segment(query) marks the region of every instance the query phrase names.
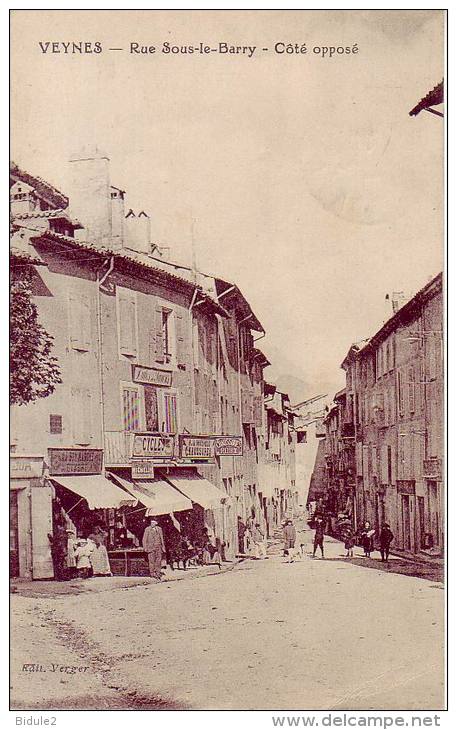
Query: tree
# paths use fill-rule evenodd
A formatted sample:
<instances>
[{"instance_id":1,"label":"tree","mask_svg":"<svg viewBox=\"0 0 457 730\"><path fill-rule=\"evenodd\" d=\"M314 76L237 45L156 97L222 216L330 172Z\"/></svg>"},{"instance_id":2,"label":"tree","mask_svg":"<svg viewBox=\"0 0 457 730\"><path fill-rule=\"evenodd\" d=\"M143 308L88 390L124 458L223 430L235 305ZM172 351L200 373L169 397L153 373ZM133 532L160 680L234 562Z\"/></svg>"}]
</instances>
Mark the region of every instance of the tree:
<instances>
[{"instance_id":1,"label":"tree","mask_svg":"<svg viewBox=\"0 0 457 730\"><path fill-rule=\"evenodd\" d=\"M51 355L53 344L53 337L49 335L39 321L37 309L32 300L32 268L21 262L22 266L12 266L11 274L10 321L10 403L16 405L23 405L42 397L46 397L54 392L56 385L62 382L57 358Z\"/></svg>"}]
</instances>

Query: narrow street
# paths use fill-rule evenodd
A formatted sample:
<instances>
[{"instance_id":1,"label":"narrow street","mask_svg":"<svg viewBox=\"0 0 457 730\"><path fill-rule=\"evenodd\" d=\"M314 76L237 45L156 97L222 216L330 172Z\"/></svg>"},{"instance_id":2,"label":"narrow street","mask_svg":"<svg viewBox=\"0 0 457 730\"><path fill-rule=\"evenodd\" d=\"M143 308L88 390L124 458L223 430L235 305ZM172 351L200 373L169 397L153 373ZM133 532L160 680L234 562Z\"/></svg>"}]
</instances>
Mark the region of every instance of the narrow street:
<instances>
[{"instance_id":1,"label":"narrow street","mask_svg":"<svg viewBox=\"0 0 457 730\"><path fill-rule=\"evenodd\" d=\"M286 565L276 545L267 561L244 561L231 570L193 580L189 579L74 595L42 597L12 594L12 708L211 709L440 709L443 705L443 620L444 594L442 582L431 574L421 577L402 574L400 561L393 559L390 569L359 557L346 562L342 544L326 538L326 560L310 558L312 532L306 531L300 541L306 543L306 554L301 561ZM24 671L24 664L41 665L41 671Z\"/></svg>"}]
</instances>

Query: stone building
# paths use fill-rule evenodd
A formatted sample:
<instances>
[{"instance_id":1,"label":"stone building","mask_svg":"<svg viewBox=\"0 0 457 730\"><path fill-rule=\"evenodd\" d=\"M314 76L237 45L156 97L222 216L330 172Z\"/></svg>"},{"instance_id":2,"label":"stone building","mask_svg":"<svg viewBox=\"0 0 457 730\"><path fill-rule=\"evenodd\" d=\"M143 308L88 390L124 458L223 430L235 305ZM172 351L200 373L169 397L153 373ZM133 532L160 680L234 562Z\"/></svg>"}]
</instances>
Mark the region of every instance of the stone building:
<instances>
[{"instance_id":1,"label":"stone building","mask_svg":"<svg viewBox=\"0 0 457 730\"><path fill-rule=\"evenodd\" d=\"M170 538L179 530L195 539L204 526L213 535L224 559L233 559L238 551L238 520L252 515L268 529L269 520L279 521L291 504L294 479L294 441L289 425L294 422L286 400L281 400L283 424L276 481L265 479L270 440L263 371L269 363L254 342L265 331L236 285L164 260L151 240L149 215L124 210L125 192L111 184L109 158L96 150L72 157L70 197L13 165L11 177L11 210L17 226L13 248L33 269L33 296L42 324L54 338L54 352L61 368L62 382L49 397L12 409L12 542L15 554L13 574L37 578L52 577L57 572L50 545L65 528L74 527L80 535L90 530L96 520L103 524L110 549L119 548L118 534L129 535L121 570L139 570L137 554L146 515L155 515Z\"/></svg>"},{"instance_id":2,"label":"stone building","mask_svg":"<svg viewBox=\"0 0 457 730\"><path fill-rule=\"evenodd\" d=\"M421 551L442 552L444 545L444 496L443 491L444 417L443 308L442 275L440 273L408 301L397 297L392 298L394 312L374 336L351 346L342 364L346 374L346 390L335 397L338 403L340 452L347 451L347 464L355 465L355 470L346 465L338 478L348 493L354 488L354 520L358 524L368 518L378 531L381 523L387 520L395 534L395 544L399 549L415 553ZM332 439L328 418L328 439Z\"/></svg>"}]
</instances>

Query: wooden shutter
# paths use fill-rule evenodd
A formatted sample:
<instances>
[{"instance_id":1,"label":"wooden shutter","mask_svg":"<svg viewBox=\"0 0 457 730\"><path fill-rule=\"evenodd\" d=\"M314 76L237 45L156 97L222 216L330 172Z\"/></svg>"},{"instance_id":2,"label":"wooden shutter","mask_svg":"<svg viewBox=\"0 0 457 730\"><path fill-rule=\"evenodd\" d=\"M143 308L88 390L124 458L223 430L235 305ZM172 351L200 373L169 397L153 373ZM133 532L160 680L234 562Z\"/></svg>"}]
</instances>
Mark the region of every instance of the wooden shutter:
<instances>
[{"instance_id":1,"label":"wooden shutter","mask_svg":"<svg viewBox=\"0 0 457 730\"><path fill-rule=\"evenodd\" d=\"M48 534L52 534L53 530L52 525L52 489L49 485L44 487L33 487L31 490L31 519L32 541L32 573L34 579L46 579L54 576L51 548Z\"/></svg>"},{"instance_id":2,"label":"wooden shutter","mask_svg":"<svg viewBox=\"0 0 457 730\"><path fill-rule=\"evenodd\" d=\"M119 332L119 336L120 340L119 345L121 354L132 356L137 356L136 331L136 301L135 294L126 290L118 289Z\"/></svg>"},{"instance_id":3,"label":"wooden shutter","mask_svg":"<svg viewBox=\"0 0 457 730\"><path fill-rule=\"evenodd\" d=\"M388 447L386 444L382 444L380 452L380 476L381 484L386 485L389 483L388 454Z\"/></svg>"},{"instance_id":4,"label":"wooden shutter","mask_svg":"<svg viewBox=\"0 0 457 730\"><path fill-rule=\"evenodd\" d=\"M164 358L165 351L163 335L163 308L160 306L156 306L155 313L155 342L156 362L161 363L165 363L165 356Z\"/></svg>"},{"instance_id":5,"label":"wooden shutter","mask_svg":"<svg viewBox=\"0 0 457 730\"><path fill-rule=\"evenodd\" d=\"M175 313L176 335L176 364L182 368L187 366L189 357L188 350L187 323L188 325L187 315L185 318L182 311L177 310Z\"/></svg>"},{"instance_id":6,"label":"wooden shutter","mask_svg":"<svg viewBox=\"0 0 457 730\"><path fill-rule=\"evenodd\" d=\"M81 299L81 308L80 312L81 328L81 342L83 346L83 349L87 351L91 349L92 340L91 335L91 314L90 299L88 295L83 295Z\"/></svg>"}]
</instances>

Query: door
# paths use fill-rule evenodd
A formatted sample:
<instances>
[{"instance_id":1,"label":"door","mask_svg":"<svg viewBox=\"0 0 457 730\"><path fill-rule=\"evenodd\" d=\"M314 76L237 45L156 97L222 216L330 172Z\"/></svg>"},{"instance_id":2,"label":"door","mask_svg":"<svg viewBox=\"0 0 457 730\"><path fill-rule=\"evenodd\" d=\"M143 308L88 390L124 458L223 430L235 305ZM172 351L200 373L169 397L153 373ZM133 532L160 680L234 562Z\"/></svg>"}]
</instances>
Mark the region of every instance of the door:
<instances>
[{"instance_id":1,"label":"door","mask_svg":"<svg viewBox=\"0 0 457 730\"><path fill-rule=\"evenodd\" d=\"M10 554L10 577L19 577L19 550L18 519L18 509L17 490L10 491L10 544L9 548Z\"/></svg>"},{"instance_id":2,"label":"door","mask_svg":"<svg viewBox=\"0 0 457 730\"><path fill-rule=\"evenodd\" d=\"M419 549L423 549L425 546L425 501L423 496L417 497L418 519L418 524L419 536L418 534L419 542Z\"/></svg>"},{"instance_id":3,"label":"door","mask_svg":"<svg viewBox=\"0 0 457 730\"><path fill-rule=\"evenodd\" d=\"M48 486L43 487L33 487L31 490L31 513L32 535L32 573L33 579L41 579L52 578L54 574L50 542L48 535L52 535L53 531L52 520L52 488Z\"/></svg>"},{"instance_id":4,"label":"door","mask_svg":"<svg viewBox=\"0 0 457 730\"><path fill-rule=\"evenodd\" d=\"M403 549L409 551L411 550L410 520L410 500L408 495L402 495L402 517L403 539Z\"/></svg>"}]
</instances>

